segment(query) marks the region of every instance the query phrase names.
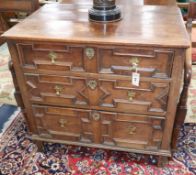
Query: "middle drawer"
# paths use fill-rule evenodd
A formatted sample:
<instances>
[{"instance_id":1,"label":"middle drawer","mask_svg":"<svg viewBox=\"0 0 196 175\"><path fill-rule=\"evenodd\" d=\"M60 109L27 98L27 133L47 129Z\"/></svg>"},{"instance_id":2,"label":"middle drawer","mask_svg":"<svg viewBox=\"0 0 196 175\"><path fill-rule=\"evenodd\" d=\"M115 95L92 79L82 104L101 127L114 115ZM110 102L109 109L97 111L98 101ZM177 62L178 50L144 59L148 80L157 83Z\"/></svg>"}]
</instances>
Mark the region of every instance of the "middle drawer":
<instances>
[{"instance_id":1,"label":"middle drawer","mask_svg":"<svg viewBox=\"0 0 196 175\"><path fill-rule=\"evenodd\" d=\"M126 78L119 78L109 79L85 77L62 76L50 75L29 74L25 73L26 85L29 99L34 103L53 105L57 105L67 107L72 107L89 108L97 110L119 111L124 112L132 112L137 113L150 114L165 115L167 109L167 105L170 82L161 80L152 81L148 80L141 80L139 88L132 85L130 79Z\"/></svg>"}]
</instances>

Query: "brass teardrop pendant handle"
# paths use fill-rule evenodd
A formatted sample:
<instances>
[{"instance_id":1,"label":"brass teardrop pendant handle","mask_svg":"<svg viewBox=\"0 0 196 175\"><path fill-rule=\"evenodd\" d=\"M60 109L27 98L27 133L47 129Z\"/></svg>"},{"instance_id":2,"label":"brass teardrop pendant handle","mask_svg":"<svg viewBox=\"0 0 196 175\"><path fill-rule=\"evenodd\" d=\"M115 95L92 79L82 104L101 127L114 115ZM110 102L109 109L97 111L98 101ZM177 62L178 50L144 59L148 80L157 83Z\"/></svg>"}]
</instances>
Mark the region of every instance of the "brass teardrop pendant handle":
<instances>
[{"instance_id":1,"label":"brass teardrop pendant handle","mask_svg":"<svg viewBox=\"0 0 196 175\"><path fill-rule=\"evenodd\" d=\"M52 64L55 64L56 63L57 55L55 52L51 51L48 55L48 56L50 59Z\"/></svg>"},{"instance_id":2,"label":"brass teardrop pendant handle","mask_svg":"<svg viewBox=\"0 0 196 175\"><path fill-rule=\"evenodd\" d=\"M136 71L137 67L138 68L140 60L139 62L139 59L136 57L132 57L134 58L130 59L130 61L129 61L131 65L130 69L134 71Z\"/></svg>"},{"instance_id":3,"label":"brass teardrop pendant handle","mask_svg":"<svg viewBox=\"0 0 196 175\"><path fill-rule=\"evenodd\" d=\"M68 122L64 119L61 119L58 121L60 125L60 127L64 128L66 123Z\"/></svg>"},{"instance_id":4,"label":"brass teardrop pendant handle","mask_svg":"<svg viewBox=\"0 0 196 175\"><path fill-rule=\"evenodd\" d=\"M56 92L56 95L59 96L60 95L62 90L63 90L63 87L59 85L56 85L54 88Z\"/></svg>"},{"instance_id":5,"label":"brass teardrop pendant handle","mask_svg":"<svg viewBox=\"0 0 196 175\"><path fill-rule=\"evenodd\" d=\"M135 126L130 126L129 129L129 134L131 135L135 135L136 133L137 127Z\"/></svg>"},{"instance_id":6,"label":"brass teardrop pendant handle","mask_svg":"<svg viewBox=\"0 0 196 175\"><path fill-rule=\"evenodd\" d=\"M133 101L136 95L136 93L132 91L128 91L128 99L129 101Z\"/></svg>"}]
</instances>

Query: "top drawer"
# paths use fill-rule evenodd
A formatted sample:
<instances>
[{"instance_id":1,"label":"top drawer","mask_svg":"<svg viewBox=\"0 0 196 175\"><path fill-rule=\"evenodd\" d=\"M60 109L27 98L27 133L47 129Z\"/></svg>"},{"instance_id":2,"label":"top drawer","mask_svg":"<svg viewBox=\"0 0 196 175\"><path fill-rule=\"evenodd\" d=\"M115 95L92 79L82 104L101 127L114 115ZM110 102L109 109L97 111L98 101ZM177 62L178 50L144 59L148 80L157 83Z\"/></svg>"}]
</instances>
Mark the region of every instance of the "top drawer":
<instances>
[{"instance_id":1,"label":"top drawer","mask_svg":"<svg viewBox=\"0 0 196 175\"><path fill-rule=\"evenodd\" d=\"M50 44L43 43L39 44L16 44L19 52L20 64L22 64L24 71L33 70L37 72L59 74L57 73L66 74L72 72L78 72L80 73L85 72L107 74L114 75L118 75L131 76L134 71L140 73L141 77L166 78L170 78L172 67L174 54L174 50L156 48L140 47L130 47L108 46L100 46L82 45Z\"/></svg>"}]
</instances>

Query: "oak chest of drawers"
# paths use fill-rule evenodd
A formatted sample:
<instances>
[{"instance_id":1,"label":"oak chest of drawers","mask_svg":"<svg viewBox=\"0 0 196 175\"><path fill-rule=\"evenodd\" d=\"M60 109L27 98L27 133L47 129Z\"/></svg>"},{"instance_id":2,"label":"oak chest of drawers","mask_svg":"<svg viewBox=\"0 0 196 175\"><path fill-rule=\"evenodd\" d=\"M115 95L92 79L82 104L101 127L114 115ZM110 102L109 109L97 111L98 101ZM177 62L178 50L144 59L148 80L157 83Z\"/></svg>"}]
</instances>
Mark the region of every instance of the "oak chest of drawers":
<instances>
[{"instance_id":1,"label":"oak chest of drawers","mask_svg":"<svg viewBox=\"0 0 196 175\"><path fill-rule=\"evenodd\" d=\"M22 22L4 34L9 46L18 84L17 88L21 93L24 110L28 125L30 135L35 140L103 148L157 155L167 157L171 156L171 145L173 128L177 106L179 99L186 50L189 46L189 41L179 10L175 7L139 6L137 8L121 6L124 18L118 22L105 24L89 22L87 12L90 6L81 5L75 6L68 4L62 5L46 5ZM141 76L137 79L139 86L133 84L133 75L136 71ZM47 15L53 13L52 17Z\"/></svg>"}]
</instances>

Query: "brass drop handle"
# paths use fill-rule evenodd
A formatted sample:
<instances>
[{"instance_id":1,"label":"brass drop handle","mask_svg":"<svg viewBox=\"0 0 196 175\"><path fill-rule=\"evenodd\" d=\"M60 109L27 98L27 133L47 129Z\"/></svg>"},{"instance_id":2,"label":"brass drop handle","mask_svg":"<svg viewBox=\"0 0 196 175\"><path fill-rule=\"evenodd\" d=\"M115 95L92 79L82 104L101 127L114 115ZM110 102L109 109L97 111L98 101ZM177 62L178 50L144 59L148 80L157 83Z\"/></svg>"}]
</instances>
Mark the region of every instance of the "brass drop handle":
<instances>
[{"instance_id":1,"label":"brass drop handle","mask_svg":"<svg viewBox=\"0 0 196 175\"><path fill-rule=\"evenodd\" d=\"M138 67L140 61L139 60L137 57L132 57L134 58L130 59L129 63L130 61L131 65L130 69L132 70L136 70Z\"/></svg>"},{"instance_id":2,"label":"brass drop handle","mask_svg":"<svg viewBox=\"0 0 196 175\"><path fill-rule=\"evenodd\" d=\"M55 64L56 63L57 55L55 52L51 51L48 55L50 59L52 64Z\"/></svg>"},{"instance_id":3,"label":"brass drop handle","mask_svg":"<svg viewBox=\"0 0 196 175\"><path fill-rule=\"evenodd\" d=\"M92 116L93 120L98 121L100 118L100 114L98 113L93 113Z\"/></svg>"},{"instance_id":4,"label":"brass drop handle","mask_svg":"<svg viewBox=\"0 0 196 175\"><path fill-rule=\"evenodd\" d=\"M135 135L136 133L137 127L135 126L130 126L129 129L129 134L131 135Z\"/></svg>"},{"instance_id":5,"label":"brass drop handle","mask_svg":"<svg viewBox=\"0 0 196 175\"><path fill-rule=\"evenodd\" d=\"M54 88L56 92L56 94L58 97L63 89L63 87L58 85L57 84Z\"/></svg>"},{"instance_id":6,"label":"brass drop handle","mask_svg":"<svg viewBox=\"0 0 196 175\"><path fill-rule=\"evenodd\" d=\"M97 81L95 80L89 80L87 84L87 85L90 89L95 90L97 86Z\"/></svg>"},{"instance_id":7,"label":"brass drop handle","mask_svg":"<svg viewBox=\"0 0 196 175\"><path fill-rule=\"evenodd\" d=\"M61 119L58 121L60 125L60 127L64 128L65 126L66 123L67 125L67 121L65 119Z\"/></svg>"},{"instance_id":8,"label":"brass drop handle","mask_svg":"<svg viewBox=\"0 0 196 175\"><path fill-rule=\"evenodd\" d=\"M92 48L86 48L85 50L85 54L90 61L93 57L94 57L95 53L94 49Z\"/></svg>"},{"instance_id":9,"label":"brass drop handle","mask_svg":"<svg viewBox=\"0 0 196 175\"><path fill-rule=\"evenodd\" d=\"M129 101L133 101L136 95L136 93L131 91L128 91L128 99Z\"/></svg>"}]
</instances>

